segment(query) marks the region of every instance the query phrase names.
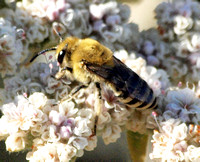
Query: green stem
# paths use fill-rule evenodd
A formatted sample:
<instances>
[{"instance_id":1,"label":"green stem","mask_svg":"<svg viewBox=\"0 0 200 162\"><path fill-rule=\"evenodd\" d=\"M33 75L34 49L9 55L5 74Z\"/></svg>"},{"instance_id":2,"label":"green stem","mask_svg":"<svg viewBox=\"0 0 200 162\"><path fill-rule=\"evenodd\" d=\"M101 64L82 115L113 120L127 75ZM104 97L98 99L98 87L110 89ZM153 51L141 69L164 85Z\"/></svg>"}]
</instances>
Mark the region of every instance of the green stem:
<instances>
[{"instance_id":1,"label":"green stem","mask_svg":"<svg viewBox=\"0 0 200 162\"><path fill-rule=\"evenodd\" d=\"M3 85L3 79L0 73L0 88L1 88L5 87Z\"/></svg>"},{"instance_id":2,"label":"green stem","mask_svg":"<svg viewBox=\"0 0 200 162\"><path fill-rule=\"evenodd\" d=\"M143 162L148 161L148 157L150 156L146 155L147 152L149 155L149 148L151 145L150 141L151 135L143 134L136 133L131 131L127 131L127 137L128 145L132 161L135 162Z\"/></svg>"}]
</instances>

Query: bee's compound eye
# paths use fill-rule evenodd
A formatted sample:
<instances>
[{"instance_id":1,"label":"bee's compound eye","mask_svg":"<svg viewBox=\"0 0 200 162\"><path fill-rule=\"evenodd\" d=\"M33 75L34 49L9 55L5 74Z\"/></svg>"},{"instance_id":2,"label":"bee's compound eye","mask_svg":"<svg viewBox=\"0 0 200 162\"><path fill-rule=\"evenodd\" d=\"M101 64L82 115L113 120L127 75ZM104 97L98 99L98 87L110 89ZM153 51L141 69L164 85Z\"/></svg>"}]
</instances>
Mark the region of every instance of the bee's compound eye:
<instances>
[{"instance_id":1,"label":"bee's compound eye","mask_svg":"<svg viewBox=\"0 0 200 162\"><path fill-rule=\"evenodd\" d=\"M57 62L58 60L59 64L62 64L64 57L66 53L66 51L65 50L61 50L58 55Z\"/></svg>"}]
</instances>

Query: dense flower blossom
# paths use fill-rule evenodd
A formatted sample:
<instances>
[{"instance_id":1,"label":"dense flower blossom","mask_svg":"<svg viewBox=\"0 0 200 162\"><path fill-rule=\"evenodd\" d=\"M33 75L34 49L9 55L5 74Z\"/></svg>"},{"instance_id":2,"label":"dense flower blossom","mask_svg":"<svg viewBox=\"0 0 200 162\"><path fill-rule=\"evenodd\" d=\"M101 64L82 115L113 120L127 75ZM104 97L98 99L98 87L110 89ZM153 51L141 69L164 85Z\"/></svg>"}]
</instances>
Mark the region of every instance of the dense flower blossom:
<instances>
[{"instance_id":1,"label":"dense flower blossom","mask_svg":"<svg viewBox=\"0 0 200 162\"><path fill-rule=\"evenodd\" d=\"M53 98L52 97L57 99L62 98L68 94L70 89L70 87L68 86L71 82L67 79L56 80L53 76L57 72L58 68L55 62L47 64L43 63L36 63L28 69L24 69L17 75L13 77L5 79L4 82L4 87L7 91L6 96L6 100L12 100L15 95L17 94L21 94L25 93L30 94L37 91L38 92L43 92L51 98ZM53 69L50 68L50 65L52 65Z\"/></svg>"},{"instance_id":2,"label":"dense flower blossom","mask_svg":"<svg viewBox=\"0 0 200 162\"><path fill-rule=\"evenodd\" d=\"M72 101L68 102L69 101L62 102L58 105L54 100L47 99L47 98L43 93L35 92L27 98L21 95L20 95L15 98L15 102L11 102L7 104L4 104L1 108L3 115L0 120L0 123L4 123L1 128L0 133L1 139L6 139L6 144L7 150L11 152L18 151L29 148L32 143L32 149L27 155L27 159L34 160L42 157L37 157L37 154L44 149L46 153L43 158L48 159L50 158L47 154L52 154L51 158L57 158L60 160L63 158L70 159L75 156L82 156L83 149L87 146L89 150L92 150L96 145L95 139L90 137L92 135L93 123L93 112L88 109L84 109L78 110L75 105ZM67 153L61 154L60 150L66 150ZM55 147L53 152L51 145ZM82 114L87 113L87 116ZM32 135L32 138L27 137ZM7 125L5 128L3 125ZM77 113L79 114L77 117Z\"/></svg>"},{"instance_id":3,"label":"dense flower blossom","mask_svg":"<svg viewBox=\"0 0 200 162\"><path fill-rule=\"evenodd\" d=\"M200 6L199 2L194 1L190 0L180 0L176 1L166 2L159 4L155 10L158 26L158 30L160 34L164 41L170 45L169 52L170 55L163 57L161 54L163 66L168 72L173 79L176 80L184 79L185 82L191 80L191 78L193 82L198 82L200 78L199 77L199 50L200 52L199 45L199 21L200 11L199 13Z\"/></svg>"},{"instance_id":4,"label":"dense flower blossom","mask_svg":"<svg viewBox=\"0 0 200 162\"><path fill-rule=\"evenodd\" d=\"M0 12L0 16L3 17L7 20L11 21L13 24L11 25L19 27L25 31L24 35L26 39L26 42L24 43L38 43L44 41L44 39L48 37L48 27L44 25L44 22L40 19L31 15L25 10L17 7L15 11L14 11L10 9L2 9Z\"/></svg>"},{"instance_id":5,"label":"dense flower blossom","mask_svg":"<svg viewBox=\"0 0 200 162\"><path fill-rule=\"evenodd\" d=\"M152 28L146 31L141 32L141 39L139 43L139 46L137 51L139 56L144 57L146 61L147 59L147 64L158 67L163 65L163 60L169 55L170 51L171 53L169 45L163 41L161 36L159 34L157 30Z\"/></svg>"},{"instance_id":6,"label":"dense flower blossom","mask_svg":"<svg viewBox=\"0 0 200 162\"><path fill-rule=\"evenodd\" d=\"M198 152L197 151L199 147L199 142L200 136L198 132L190 132L190 128L184 123L180 123L182 122L177 119L170 119L168 120L160 123L161 128L160 132L156 131L154 131L153 140L152 139L153 147L153 151L150 155L150 158L154 160L153 161L157 159L161 160L170 161L185 161L183 160L192 161L198 161L200 160L200 156ZM194 152L196 152L196 154L191 153L191 149L194 149ZM198 138L197 142L194 142L196 137L197 138ZM194 137L192 133L196 135Z\"/></svg>"},{"instance_id":7,"label":"dense flower blossom","mask_svg":"<svg viewBox=\"0 0 200 162\"><path fill-rule=\"evenodd\" d=\"M38 18L32 16L28 14L28 12L24 10L17 7L15 11L11 9L5 8L1 9L0 12L0 24L1 28L0 33L0 52L1 56L0 71L2 76L9 75L13 75L22 64L28 56L29 50L29 44L42 42L48 35L48 30L47 26L44 26L42 20Z\"/></svg>"},{"instance_id":8,"label":"dense flower blossom","mask_svg":"<svg viewBox=\"0 0 200 162\"><path fill-rule=\"evenodd\" d=\"M171 89L165 94L163 108L163 112L159 112L159 116L157 116L157 125L152 116L149 116L148 124L147 124L149 128L153 126L156 130L155 129L152 142L153 144L153 151L150 155L150 158L154 160L158 159L162 160L171 161L183 161L187 159L188 161L192 161L191 159L199 161L199 153L191 155L190 148L200 147L199 139L200 140L199 128L200 114L199 107L200 109L200 99L198 98L194 89L185 88L183 89Z\"/></svg>"},{"instance_id":9,"label":"dense flower blossom","mask_svg":"<svg viewBox=\"0 0 200 162\"><path fill-rule=\"evenodd\" d=\"M199 124L200 118L200 76L199 72L200 64L200 32L200 6L199 2L188 0L180 0L161 3L155 10L158 28L139 32L137 24L127 22L131 11L126 5L114 1L102 0L94 0L90 1L82 0L26 0L18 1L4 0L9 7L0 9L0 52L2 56L0 60L0 72L3 77L3 89L0 89L0 109L2 113L0 120L0 140L4 140L8 151L13 152L28 150L26 159L30 161L69 161L84 155L84 150L91 151L97 146L97 136L101 136L105 144L116 142L123 130L127 129L134 132L149 133L149 129L153 131L152 141L153 145L150 157L152 161L200 161L200 144ZM121 103L107 84L101 83L101 99L99 99L98 90L93 82L86 88L82 89L73 97L70 93L80 84L69 76L58 80L54 77L59 68L57 62L53 62L54 51L39 57L46 61L42 63L35 62L29 63L30 58L35 53L41 50L59 44L55 29L60 33L62 37L75 36L82 38L89 37L97 40L112 50L113 54L148 83L157 98L159 108L155 110L140 110L129 108L123 103ZM188 82L194 83L193 88L183 88Z\"/></svg>"},{"instance_id":10,"label":"dense flower blossom","mask_svg":"<svg viewBox=\"0 0 200 162\"><path fill-rule=\"evenodd\" d=\"M43 18L46 17L51 21L52 21L56 20L59 16L60 12L64 11L66 9L70 6L65 0L57 0L59 1L53 0L49 1L45 0L39 1L41 0L36 0L32 2L33 1L28 0L24 0L20 3L17 4L20 6L22 6L33 15L39 17Z\"/></svg>"},{"instance_id":11,"label":"dense flower blossom","mask_svg":"<svg viewBox=\"0 0 200 162\"><path fill-rule=\"evenodd\" d=\"M22 58L22 54L21 54L23 50L26 50L26 46L24 49L22 42L22 40L19 36L18 38L17 31L18 30L16 27L12 26L11 22L1 17L0 18L0 53L1 57L0 62L0 72L2 76L5 76L7 74L12 74L16 72L17 68L17 64L19 64Z\"/></svg>"}]
</instances>

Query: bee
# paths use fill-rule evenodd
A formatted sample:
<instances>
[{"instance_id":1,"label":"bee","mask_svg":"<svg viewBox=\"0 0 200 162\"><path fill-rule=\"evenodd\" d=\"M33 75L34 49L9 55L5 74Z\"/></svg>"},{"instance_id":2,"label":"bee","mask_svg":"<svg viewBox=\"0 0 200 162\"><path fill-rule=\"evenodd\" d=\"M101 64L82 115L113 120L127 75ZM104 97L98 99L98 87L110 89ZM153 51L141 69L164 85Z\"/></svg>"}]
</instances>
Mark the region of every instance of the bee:
<instances>
[{"instance_id":1,"label":"bee","mask_svg":"<svg viewBox=\"0 0 200 162\"><path fill-rule=\"evenodd\" d=\"M55 47L48 49L43 50L33 57L30 61L31 63L38 56L48 51L56 50L56 58L58 62L60 67L59 71L55 76L55 78L59 79L65 76L69 76L74 78L82 84L75 89L72 94L76 94L80 89L85 88L92 82L94 82L99 92L99 98L101 98L101 87L102 83L106 83L113 91L120 101L130 108L143 109L152 109L157 107L157 101L154 95L152 90L144 80L142 79L133 71L113 55L113 52L108 48L97 41L90 38L80 39L76 37L67 37L64 41L59 32L56 32L60 38L61 42ZM98 116L100 112L98 109L97 116Z\"/></svg>"}]
</instances>

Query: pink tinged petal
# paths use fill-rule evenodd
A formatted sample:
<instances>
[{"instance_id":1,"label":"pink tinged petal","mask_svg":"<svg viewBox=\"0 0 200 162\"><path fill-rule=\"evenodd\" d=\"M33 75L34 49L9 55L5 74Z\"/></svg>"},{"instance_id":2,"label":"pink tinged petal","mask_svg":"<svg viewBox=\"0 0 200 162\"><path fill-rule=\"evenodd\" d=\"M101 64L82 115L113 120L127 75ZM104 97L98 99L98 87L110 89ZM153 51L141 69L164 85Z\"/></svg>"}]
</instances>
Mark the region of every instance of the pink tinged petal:
<instances>
[{"instance_id":1,"label":"pink tinged petal","mask_svg":"<svg viewBox=\"0 0 200 162\"><path fill-rule=\"evenodd\" d=\"M180 152L185 152L186 151L188 146L186 141L182 141L178 143L176 143L173 148L173 149L177 151L178 150L182 151Z\"/></svg>"},{"instance_id":2,"label":"pink tinged petal","mask_svg":"<svg viewBox=\"0 0 200 162\"><path fill-rule=\"evenodd\" d=\"M72 128L73 130L75 126L75 123L73 118L72 118L68 119L64 119L66 120L62 123L62 126L67 126Z\"/></svg>"},{"instance_id":3,"label":"pink tinged petal","mask_svg":"<svg viewBox=\"0 0 200 162\"><path fill-rule=\"evenodd\" d=\"M27 93L23 93L23 95L26 99L28 96L28 94Z\"/></svg>"},{"instance_id":4,"label":"pink tinged petal","mask_svg":"<svg viewBox=\"0 0 200 162\"><path fill-rule=\"evenodd\" d=\"M57 0L56 3L56 7L58 11L63 11L64 9L69 7L69 6L68 2L67 4L65 0Z\"/></svg>"},{"instance_id":5,"label":"pink tinged petal","mask_svg":"<svg viewBox=\"0 0 200 162\"><path fill-rule=\"evenodd\" d=\"M53 64L51 63L50 62L49 67L52 71L53 67Z\"/></svg>"},{"instance_id":6,"label":"pink tinged petal","mask_svg":"<svg viewBox=\"0 0 200 162\"><path fill-rule=\"evenodd\" d=\"M178 85L178 87L182 87L182 82L179 82Z\"/></svg>"},{"instance_id":7,"label":"pink tinged petal","mask_svg":"<svg viewBox=\"0 0 200 162\"><path fill-rule=\"evenodd\" d=\"M60 137L66 139L70 138L71 134L72 134L72 130L70 126L62 126L60 129Z\"/></svg>"},{"instance_id":8,"label":"pink tinged petal","mask_svg":"<svg viewBox=\"0 0 200 162\"><path fill-rule=\"evenodd\" d=\"M191 64L196 65L197 68L200 68L200 53L194 53L189 56L189 61L190 59Z\"/></svg>"},{"instance_id":9,"label":"pink tinged petal","mask_svg":"<svg viewBox=\"0 0 200 162\"><path fill-rule=\"evenodd\" d=\"M161 89L161 81L157 80L155 82L154 80L153 87L155 87L157 89Z\"/></svg>"},{"instance_id":10,"label":"pink tinged petal","mask_svg":"<svg viewBox=\"0 0 200 162\"><path fill-rule=\"evenodd\" d=\"M65 119L65 117L61 114L54 110L52 110L49 114L49 118L51 121L53 123L57 125L60 125Z\"/></svg>"},{"instance_id":11,"label":"pink tinged petal","mask_svg":"<svg viewBox=\"0 0 200 162\"><path fill-rule=\"evenodd\" d=\"M74 123L74 119L70 118L67 120L67 125L72 126L76 125Z\"/></svg>"},{"instance_id":12,"label":"pink tinged petal","mask_svg":"<svg viewBox=\"0 0 200 162\"><path fill-rule=\"evenodd\" d=\"M46 13L46 14L50 21L54 21L58 16L59 12L56 10L55 6L51 5L53 6L47 8Z\"/></svg>"},{"instance_id":13,"label":"pink tinged petal","mask_svg":"<svg viewBox=\"0 0 200 162\"><path fill-rule=\"evenodd\" d=\"M50 61L53 57L51 54L49 57L49 59Z\"/></svg>"}]
</instances>

